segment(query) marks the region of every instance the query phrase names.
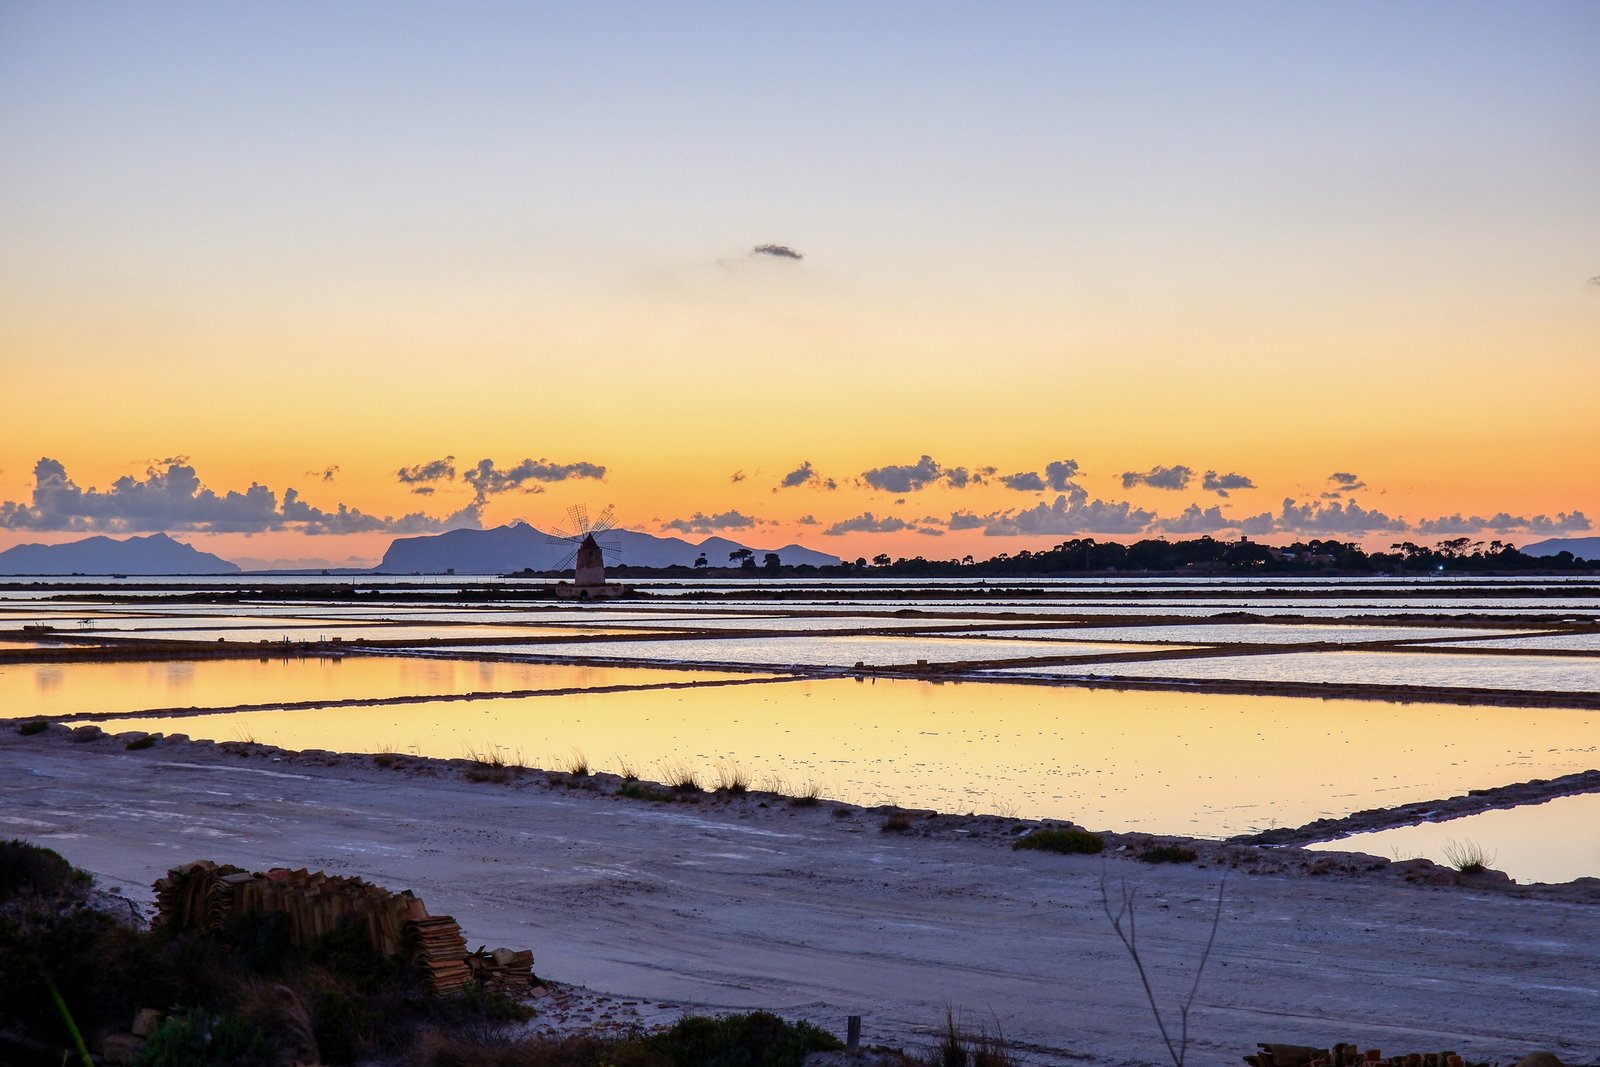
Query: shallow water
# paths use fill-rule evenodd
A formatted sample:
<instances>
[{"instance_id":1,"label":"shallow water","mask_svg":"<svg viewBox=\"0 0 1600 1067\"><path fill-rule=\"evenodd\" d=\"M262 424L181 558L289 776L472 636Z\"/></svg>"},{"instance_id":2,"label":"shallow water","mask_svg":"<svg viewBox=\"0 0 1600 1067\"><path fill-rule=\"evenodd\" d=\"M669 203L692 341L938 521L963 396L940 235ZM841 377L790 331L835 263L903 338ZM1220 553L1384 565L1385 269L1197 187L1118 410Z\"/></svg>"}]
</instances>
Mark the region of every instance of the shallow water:
<instances>
[{"instance_id":1,"label":"shallow water","mask_svg":"<svg viewBox=\"0 0 1600 1067\"><path fill-rule=\"evenodd\" d=\"M626 667L590 667L537 663L516 663L359 655L321 658L155 661L0 665L0 719L180 707L217 708L248 704L288 703L538 689L654 684L727 677L703 672Z\"/></svg>"},{"instance_id":2,"label":"shallow water","mask_svg":"<svg viewBox=\"0 0 1600 1067\"><path fill-rule=\"evenodd\" d=\"M998 636L1056 637L1081 640L1136 641L1170 641L1194 644L1239 643L1281 644L1323 642L1330 643L1461 638L1482 635L1490 636L1523 633L1527 631L1486 629L1374 626L1236 624L1157 625L1106 627L1067 627L1019 631L998 629L986 632Z\"/></svg>"},{"instance_id":3,"label":"shallow water","mask_svg":"<svg viewBox=\"0 0 1600 1067\"><path fill-rule=\"evenodd\" d=\"M1503 871L1518 882L1564 882L1580 877L1600 875L1600 794L1591 793L1508 809L1496 810L1451 820L1354 835L1307 847L1327 851L1358 851L1393 859L1423 857L1446 866L1465 849L1476 847L1482 850L1487 867Z\"/></svg>"},{"instance_id":4,"label":"shallow water","mask_svg":"<svg viewBox=\"0 0 1600 1067\"><path fill-rule=\"evenodd\" d=\"M1452 706L893 680L826 679L682 690L592 694L110 722L108 730L151 729L229 741L243 735L286 747L366 751L393 749L449 758L497 746L534 764L561 769L577 748L595 768L616 771L624 764L659 780L684 765L714 784L716 765L736 762L756 785L780 780L793 792L817 782L829 797L859 802L1072 819L1091 827L1223 836L1579 770L1597 765L1600 714L1560 709L1465 708Z\"/></svg>"},{"instance_id":5,"label":"shallow water","mask_svg":"<svg viewBox=\"0 0 1600 1067\"><path fill-rule=\"evenodd\" d=\"M718 638L625 642L589 642L565 646L475 644L462 649L504 655L572 655L661 662L852 668L858 662L870 667L914 664L919 660L935 663L1162 650L1172 646L1053 641L979 641L933 638L799 636L782 638Z\"/></svg>"},{"instance_id":6,"label":"shallow water","mask_svg":"<svg viewBox=\"0 0 1600 1067\"><path fill-rule=\"evenodd\" d=\"M1322 684L1339 683L1385 686L1406 685L1590 693L1600 692L1600 661L1588 658L1545 656L1448 655L1424 652L1357 652L1329 651L1171 660L1153 663L1093 663L1078 671L1069 666L998 668L995 674L1093 674L1097 676L1203 680L1221 679Z\"/></svg>"}]
</instances>

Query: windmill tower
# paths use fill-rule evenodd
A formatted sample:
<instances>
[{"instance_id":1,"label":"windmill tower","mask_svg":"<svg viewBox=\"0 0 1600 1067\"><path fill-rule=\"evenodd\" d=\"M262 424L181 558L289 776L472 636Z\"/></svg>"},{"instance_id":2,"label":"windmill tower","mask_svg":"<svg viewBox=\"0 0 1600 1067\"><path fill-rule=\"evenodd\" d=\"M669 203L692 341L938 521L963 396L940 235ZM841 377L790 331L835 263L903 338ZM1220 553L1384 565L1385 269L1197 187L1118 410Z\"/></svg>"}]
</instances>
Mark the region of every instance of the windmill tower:
<instances>
[{"instance_id":1,"label":"windmill tower","mask_svg":"<svg viewBox=\"0 0 1600 1067\"><path fill-rule=\"evenodd\" d=\"M555 569L564 570L569 566L574 567L575 577L573 584L559 583L556 588L557 595L565 599L587 600L618 597L625 594L625 588L607 582L605 576L607 556L615 563L620 551L618 540L604 536L615 528L614 510L609 506L591 524L586 506L580 504L568 508L568 525L547 536L549 543L570 548Z\"/></svg>"}]
</instances>

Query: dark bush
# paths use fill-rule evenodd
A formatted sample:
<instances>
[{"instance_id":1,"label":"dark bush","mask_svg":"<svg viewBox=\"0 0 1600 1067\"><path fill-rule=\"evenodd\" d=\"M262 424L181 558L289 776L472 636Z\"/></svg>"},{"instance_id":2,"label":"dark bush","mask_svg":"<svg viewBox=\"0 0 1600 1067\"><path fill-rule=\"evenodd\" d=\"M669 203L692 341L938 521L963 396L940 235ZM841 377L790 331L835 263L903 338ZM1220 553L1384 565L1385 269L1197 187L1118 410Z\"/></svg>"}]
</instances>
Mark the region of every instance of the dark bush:
<instances>
[{"instance_id":1,"label":"dark bush","mask_svg":"<svg viewBox=\"0 0 1600 1067\"><path fill-rule=\"evenodd\" d=\"M1104 850L1104 840L1100 835L1075 827L1051 827L1034 831L1016 841L1013 847L1017 849L1038 850L1069 854L1098 854Z\"/></svg>"},{"instance_id":2,"label":"dark bush","mask_svg":"<svg viewBox=\"0 0 1600 1067\"><path fill-rule=\"evenodd\" d=\"M1174 845L1161 845L1148 847L1137 854L1137 858L1143 862L1155 864L1170 863L1187 863L1194 862L1197 858L1197 853L1193 850L1185 847Z\"/></svg>"},{"instance_id":3,"label":"dark bush","mask_svg":"<svg viewBox=\"0 0 1600 1067\"><path fill-rule=\"evenodd\" d=\"M790 1024L770 1013L756 1012L719 1018L687 1017L668 1030L645 1040L648 1045L666 1056L673 1067L799 1067L807 1052L837 1050L844 1046L833 1036L805 1022Z\"/></svg>"}]
</instances>

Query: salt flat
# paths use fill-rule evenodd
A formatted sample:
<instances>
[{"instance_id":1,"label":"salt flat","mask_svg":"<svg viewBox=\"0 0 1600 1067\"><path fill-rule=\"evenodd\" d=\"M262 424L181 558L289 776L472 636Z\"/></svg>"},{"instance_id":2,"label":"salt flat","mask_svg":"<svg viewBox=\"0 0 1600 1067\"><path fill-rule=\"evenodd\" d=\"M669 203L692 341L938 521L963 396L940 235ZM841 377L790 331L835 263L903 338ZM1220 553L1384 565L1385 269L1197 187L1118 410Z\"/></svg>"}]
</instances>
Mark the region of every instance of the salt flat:
<instances>
[{"instance_id":1,"label":"salt flat","mask_svg":"<svg viewBox=\"0 0 1600 1067\"><path fill-rule=\"evenodd\" d=\"M1169 1006L1188 988L1226 864L1150 866L1121 857L1072 857L1011 851L997 820L922 819L910 835L882 833L880 814L825 803L805 809L755 797L664 805L563 787L540 773L506 786L463 781L442 763L382 769L363 757L240 755L223 747L167 743L130 753L115 739L73 744L59 728L34 737L0 732L0 828L57 850L113 888L148 901L150 883L172 865L203 857L251 868L316 867L418 892L433 912L456 916L470 942L532 947L539 974L644 1003L708 1010L765 1008L841 1030L846 1014L864 1015L866 1040L923 1045L948 1006L1026 1046L1031 1063L1159 1064L1165 1057L1131 965L1100 908L1102 878L1137 886L1139 934L1159 997ZM1352 1042L1394 1051L1454 1048L1468 1055L1511 1062L1534 1048L1551 1048L1569 1062L1592 1062L1600 1046L1600 908L1581 892L1524 896L1489 889L1405 884L1389 870L1349 873L1334 859L1315 877L1294 854L1234 851L1217 943L1193 1013L1190 1063L1233 1063L1259 1041Z\"/></svg>"}]
</instances>

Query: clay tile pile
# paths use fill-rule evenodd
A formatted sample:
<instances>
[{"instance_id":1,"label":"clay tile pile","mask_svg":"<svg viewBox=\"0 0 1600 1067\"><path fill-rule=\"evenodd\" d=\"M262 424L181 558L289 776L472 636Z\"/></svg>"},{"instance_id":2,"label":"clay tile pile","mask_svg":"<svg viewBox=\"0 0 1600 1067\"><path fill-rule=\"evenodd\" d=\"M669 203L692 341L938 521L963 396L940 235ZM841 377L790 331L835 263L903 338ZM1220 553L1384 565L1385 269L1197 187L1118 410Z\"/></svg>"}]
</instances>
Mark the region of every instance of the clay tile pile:
<instances>
[{"instance_id":1,"label":"clay tile pile","mask_svg":"<svg viewBox=\"0 0 1600 1067\"><path fill-rule=\"evenodd\" d=\"M174 869L154 884L159 923L175 930L223 930L234 917L272 912L287 916L291 941L300 948L353 922L360 925L374 949L386 959L402 955L421 976L435 995L448 996L478 985L510 993L525 992L533 983L532 952L499 949L468 954L458 923L448 916L429 916L422 901L408 890L396 894L359 879L281 868L253 874L236 867L200 861Z\"/></svg>"},{"instance_id":2,"label":"clay tile pile","mask_svg":"<svg viewBox=\"0 0 1600 1067\"><path fill-rule=\"evenodd\" d=\"M1456 1052L1412 1053L1385 1058L1379 1049L1369 1049L1363 1052L1354 1044L1336 1044L1330 1049L1285 1044L1259 1043L1260 1052L1242 1058L1253 1067L1489 1067L1485 1064L1468 1064Z\"/></svg>"}]
</instances>

